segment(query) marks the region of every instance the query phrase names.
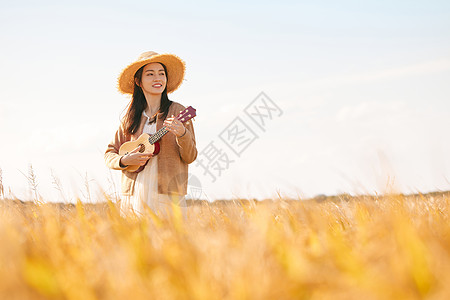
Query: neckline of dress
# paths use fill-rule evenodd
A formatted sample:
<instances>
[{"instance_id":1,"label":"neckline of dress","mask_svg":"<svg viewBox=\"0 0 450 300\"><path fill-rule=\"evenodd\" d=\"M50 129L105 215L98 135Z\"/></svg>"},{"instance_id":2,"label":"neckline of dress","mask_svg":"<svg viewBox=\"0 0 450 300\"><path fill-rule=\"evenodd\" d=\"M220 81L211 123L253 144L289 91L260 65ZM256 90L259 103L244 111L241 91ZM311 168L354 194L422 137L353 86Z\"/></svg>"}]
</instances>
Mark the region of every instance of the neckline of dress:
<instances>
[{"instance_id":1,"label":"neckline of dress","mask_svg":"<svg viewBox=\"0 0 450 300\"><path fill-rule=\"evenodd\" d=\"M151 118L146 114L145 110L143 110L143 112L144 116L148 118L149 119ZM152 117L152 118L156 116L157 116L158 112L159 114L159 108L158 110Z\"/></svg>"},{"instance_id":2,"label":"neckline of dress","mask_svg":"<svg viewBox=\"0 0 450 300\"><path fill-rule=\"evenodd\" d=\"M146 113L144 109L143 114L147 119L147 121L145 123L146 126L153 126L151 125L156 124L156 119L157 113L155 113L155 114L151 119Z\"/></svg>"}]
</instances>

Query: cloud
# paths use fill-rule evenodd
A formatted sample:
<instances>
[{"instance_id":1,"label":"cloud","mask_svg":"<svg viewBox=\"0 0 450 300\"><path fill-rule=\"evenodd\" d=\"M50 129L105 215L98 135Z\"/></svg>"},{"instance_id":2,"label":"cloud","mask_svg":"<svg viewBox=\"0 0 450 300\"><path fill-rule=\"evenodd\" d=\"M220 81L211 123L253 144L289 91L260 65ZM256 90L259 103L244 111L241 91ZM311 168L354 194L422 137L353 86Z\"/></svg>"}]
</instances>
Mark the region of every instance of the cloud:
<instances>
[{"instance_id":1,"label":"cloud","mask_svg":"<svg viewBox=\"0 0 450 300\"><path fill-rule=\"evenodd\" d=\"M377 81L389 80L419 75L423 75L450 70L450 58L444 58L435 60L407 65L393 68L387 68L380 70L374 70L366 72L361 72L342 76L342 75L323 78L316 80L309 81L301 83L302 86L312 88L335 87L345 85L359 84Z\"/></svg>"},{"instance_id":2,"label":"cloud","mask_svg":"<svg viewBox=\"0 0 450 300\"><path fill-rule=\"evenodd\" d=\"M69 153L74 153L96 151L95 147L99 142L99 140L107 140L101 127L97 124L80 124L75 127L71 126L68 124L64 126L44 127L33 129L25 141L29 145L33 145L33 152L39 154L51 155Z\"/></svg>"},{"instance_id":3,"label":"cloud","mask_svg":"<svg viewBox=\"0 0 450 300\"><path fill-rule=\"evenodd\" d=\"M0 123L1 127L5 127L3 126L7 124L7 118L9 114L10 108L9 110L8 104L4 103L0 103Z\"/></svg>"},{"instance_id":4,"label":"cloud","mask_svg":"<svg viewBox=\"0 0 450 300\"><path fill-rule=\"evenodd\" d=\"M343 107L338 111L335 117L336 121L340 122L361 120L376 117L382 115L391 114L401 113L405 111L406 107L405 103L400 101L394 102L380 102L370 101L372 102L365 101L357 104Z\"/></svg>"}]
</instances>

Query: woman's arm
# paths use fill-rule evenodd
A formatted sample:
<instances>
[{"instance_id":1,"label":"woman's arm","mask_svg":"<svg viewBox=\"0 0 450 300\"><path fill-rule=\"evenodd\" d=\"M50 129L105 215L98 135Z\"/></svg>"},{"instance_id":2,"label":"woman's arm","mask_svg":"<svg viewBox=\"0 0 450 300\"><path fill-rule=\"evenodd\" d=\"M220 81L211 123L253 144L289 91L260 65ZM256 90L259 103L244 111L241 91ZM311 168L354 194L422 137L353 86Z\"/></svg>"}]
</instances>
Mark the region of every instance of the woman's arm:
<instances>
[{"instance_id":1,"label":"woman's arm","mask_svg":"<svg viewBox=\"0 0 450 300\"><path fill-rule=\"evenodd\" d=\"M107 166L108 167L112 169L119 170L126 170L128 167L120 164L121 159L123 156L118 154L119 152L120 145L122 145L125 141L125 137L122 130L121 126L116 132L115 136L114 137L108 145L104 155L105 162Z\"/></svg>"},{"instance_id":2,"label":"woman's arm","mask_svg":"<svg viewBox=\"0 0 450 300\"><path fill-rule=\"evenodd\" d=\"M163 125L167 128L166 129L174 134L176 142L179 147L180 156L183 161L187 164L191 163L196 159L197 155L195 136L192 120L189 120L184 124L173 116L185 110L184 106L178 103L174 102L171 107L171 109L169 112L170 117L165 120Z\"/></svg>"},{"instance_id":3,"label":"woman's arm","mask_svg":"<svg viewBox=\"0 0 450 300\"><path fill-rule=\"evenodd\" d=\"M192 163L196 158L197 157L197 153L195 137L194 129L192 120L187 121L184 125L186 129L185 134L179 137L176 137L176 141L180 148L180 154L183 161L188 164Z\"/></svg>"}]
</instances>

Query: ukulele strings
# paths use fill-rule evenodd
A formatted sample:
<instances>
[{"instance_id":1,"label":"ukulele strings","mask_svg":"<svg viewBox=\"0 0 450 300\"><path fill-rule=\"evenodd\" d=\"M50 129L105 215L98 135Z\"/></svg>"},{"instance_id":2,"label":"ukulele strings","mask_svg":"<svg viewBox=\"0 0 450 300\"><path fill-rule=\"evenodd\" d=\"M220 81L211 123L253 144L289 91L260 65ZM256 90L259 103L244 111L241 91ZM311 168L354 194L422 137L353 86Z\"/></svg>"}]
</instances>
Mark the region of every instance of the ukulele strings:
<instances>
[{"instance_id":1,"label":"ukulele strings","mask_svg":"<svg viewBox=\"0 0 450 300\"><path fill-rule=\"evenodd\" d=\"M166 126L164 126L160 129L154 134L148 138L149 141L152 145L157 141L163 136L167 133L169 132L166 128ZM177 119L180 119L180 116L177 116Z\"/></svg>"}]
</instances>

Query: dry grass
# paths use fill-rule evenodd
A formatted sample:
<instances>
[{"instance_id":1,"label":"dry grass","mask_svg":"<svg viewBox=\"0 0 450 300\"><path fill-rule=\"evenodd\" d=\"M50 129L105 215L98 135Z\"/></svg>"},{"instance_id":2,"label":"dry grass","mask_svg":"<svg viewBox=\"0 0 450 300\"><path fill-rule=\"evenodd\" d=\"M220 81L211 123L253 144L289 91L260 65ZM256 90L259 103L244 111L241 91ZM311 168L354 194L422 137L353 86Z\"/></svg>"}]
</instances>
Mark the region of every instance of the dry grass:
<instances>
[{"instance_id":1,"label":"dry grass","mask_svg":"<svg viewBox=\"0 0 450 300\"><path fill-rule=\"evenodd\" d=\"M33 204L10 200L0 201L0 299L366 299L450 299L450 245L449 194L441 193L423 196L349 197L338 197L321 201L292 201L282 200L258 202L248 201L222 202L209 205L202 202L189 206L189 220L185 223L177 213L172 220L160 219L150 213L141 219L132 217L122 218L112 202L94 205Z\"/></svg>"}]
</instances>

